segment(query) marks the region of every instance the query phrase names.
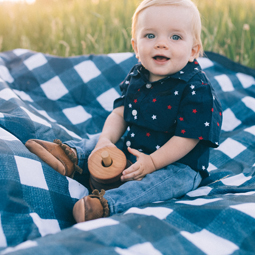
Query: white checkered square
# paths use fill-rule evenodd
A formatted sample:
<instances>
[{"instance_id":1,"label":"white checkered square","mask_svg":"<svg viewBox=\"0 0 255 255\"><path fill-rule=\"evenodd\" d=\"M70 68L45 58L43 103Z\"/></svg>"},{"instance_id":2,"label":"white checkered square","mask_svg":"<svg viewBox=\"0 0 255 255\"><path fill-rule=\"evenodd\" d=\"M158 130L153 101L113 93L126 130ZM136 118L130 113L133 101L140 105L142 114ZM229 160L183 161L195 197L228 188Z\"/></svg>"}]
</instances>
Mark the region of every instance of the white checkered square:
<instances>
[{"instance_id":1,"label":"white checkered square","mask_svg":"<svg viewBox=\"0 0 255 255\"><path fill-rule=\"evenodd\" d=\"M250 180L253 177L249 176L247 177L242 173L240 174L226 178L221 180L222 183L227 186L239 186Z\"/></svg>"},{"instance_id":2,"label":"white checkered square","mask_svg":"<svg viewBox=\"0 0 255 255\"><path fill-rule=\"evenodd\" d=\"M63 112L73 125L79 124L86 121L90 118L92 117L92 115L86 112L84 108L82 106L78 105L78 106L70 108L67 108L63 110Z\"/></svg>"},{"instance_id":3,"label":"white checkered square","mask_svg":"<svg viewBox=\"0 0 255 255\"><path fill-rule=\"evenodd\" d=\"M246 150L246 147L242 144L236 141L231 138L227 138L223 143L221 143L219 147L214 150L218 150L221 151L225 154L232 159L234 158L245 150Z\"/></svg>"},{"instance_id":4,"label":"white checkered square","mask_svg":"<svg viewBox=\"0 0 255 255\"><path fill-rule=\"evenodd\" d=\"M18 141L20 140L13 135L4 129L2 128L0 128L0 139L2 139L8 141Z\"/></svg>"},{"instance_id":5,"label":"white checkered square","mask_svg":"<svg viewBox=\"0 0 255 255\"><path fill-rule=\"evenodd\" d=\"M103 227L117 225L119 224L119 222L110 218L98 218L100 219L95 219L97 220L83 222L75 225L74 227L83 231L87 231Z\"/></svg>"},{"instance_id":6,"label":"white checkered square","mask_svg":"<svg viewBox=\"0 0 255 255\"><path fill-rule=\"evenodd\" d=\"M203 57L199 58L198 57L198 61L202 69L205 69L213 66L214 64L211 60L207 58L201 58Z\"/></svg>"},{"instance_id":7,"label":"white checkered square","mask_svg":"<svg viewBox=\"0 0 255 255\"><path fill-rule=\"evenodd\" d=\"M45 57L42 53L38 53L38 54L33 55L24 61L24 63L30 71L47 63L47 59Z\"/></svg>"},{"instance_id":8,"label":"white checkered square","mask_svg":"<svg viewBox=\"0 0 255 255\"><path fill-rule=\"evenodd\" d=\"M196 206L200 206L212 203L223 200L222 198L207 199L200 198L193 200L182 200L175 202L179 204L184 204Z\"/></svg>"},{"instance_id":9,"label":"white checkered square","mask_svg":"<svg viewBox=\"0 0 255 255\"><path fill-rule=\"evenodd\" d=\"M237 127L242 123L239 119L237 119L235 115L231 110L231 109L227 108L229 109L226 109L223 113L223 117L222 130L227 132L230 131L234 130Z\"/></svg>"},{"instance_id":10,"label":"white checkered square","mask_svg":"<svg viewBox=\"0 0 255 255\"><path fill-rule=\"evenodd\" d=\"M113 110L113 103L115 99L119 97L119 95L117 91L113 88L103 93L98 97L97 96L97 100L105 110L110 112L111 111Z\"/></svg>"},{"instance_id":11,"label":"white checkered square","mask_svg":"<svg viewBox=\"0 0 255 255\"><path fill-rule=\"evenodd\" d=\"M44 175L41 163L38 161L27 158L16 156L14 156L19 174L21 184L25 185L39 188L43 189L48 190L48 188Z\"/></svg>"},{"instance_id":12,"label":"white checkered square","mask_svg":"<svg viewBox=\"0 0 255 255\"><path fill-rule=\"evenodd\" d=\"M209 162L208 170L207 168L208 172L214 171L212 170L217 170L217 167L210 163Z\"/></svg>"},{"instance_id":13,"label":"white checkered square","mask_svg":"<svg viewBox=\"0 0 255 255\"><path fill-rule=\"evenodd\" d=\"M186 195L190 197L195 197L206 196L211 192L212 188L208 186L203 186L205 187L201 187L195 190L188 192Z\"/></svg>"},{"instance_id":14,"label":"white checkered square","mask_svg":"<svg viewBox=\"0 0 255 255\"><path fill-rule=\"evenodd\" d=\"M85 83L98 76L101 74L100 70L98 69L94 63L90 60L82 62L81 63L75 66L74 67L74 68L80 76L84 82Z\"/></svg>"},{"instance_id":15,"label":"white checkered square","mask_svg":"<svg viewBox=\"0 0 255 255\"><path fill-rule=\"evenodd\" d=\"M22 49L18 48L19 49L14 49L13 52L16 56L20 56L30 51L26 49Z\"/></svg>"},{"instance_id":16,"label":"white checkered square","mask_svg":"<svg viewBox=\"0 0 255 255\"><path fill-rule=\"evenodd\" d=\"M24 101L26 101L33 102L32 98L26 93L22 91L13 89L13 92L17 95Z\"/></svg>"},{"instance_id":17,"label":"white checkered square","mask_svg":"<svg viewBox=\"0 0 255 255\"><path fill-rule=\"evenodd\" d=\"M251 110L255 112L255 98L249 96L245 96L247 97L242 98L242 102L246 105L246 107L250 108Z\"/></svg>"},{"instance_id":18,"label":"white checkered square","mask_svg":"<svg viewBox=\"0 0 255 255\"><path fill-rule=\"evenodd\" d=\"M2 227L1 213L0 215L0 248L8 247L7 246L7 241Z\"/></svg>"},{"instance_id":19,"label":"white checkered square","mask_svg":"<svg viewBox=\"0 0 255 255\"><path fill-rule=\"evenodd\" d=\"M68 187L69 191L71 197L74 198L80 199L84 197L84 196L88 196L89 194L88 189L86 188L78 182L72 179L67 177L67 179L69 183Z\"/></svg>"},{"instance_id":20,"label":"white checkered square","mask_svg":"<svg viewBox=\"0 0 255 255\"><path fill-rule=\"evenodd\" d=\"M181 235L185 237L188 240L195 245L205 253L205 254L210 255L216 255L214 254L220 255L233 254L235 251L239 249L235 244L212 233L205 229L203 229L203 230L199 232L191 233L185 231L181 231Z\"/></svg>"},{"instance_id":21,"label":"white checkered square","mask_svg":"<svg viewBox=\"0 0 255 255\"><path fill-rule=\"evenodd\" d=\"M236 75L239 80L244 88L247 88L253 85L255 85L255 81L254 77L248 75L243 73L237 73Z\"/></svg>"},{"instance_id":22,"label":"white checkered square","mask_svg":"<svg viewBox=\"0 0 255 255\"><path fill-rule=\"evenodd\" d=\"M152 216L157 217L157 218L162 220L166 218L167 216L173 212L173 210L168 208L162 207L147 207L142 209L134 207L132 207L127 211L123 214L130 214L130 213Z\"/></svg>"},{"instance_id":23,"label":"white checkered square","mask_svg":"<svg viewBox=\"0 0 255 255\"><path fill-rule=\"evenodd\" d=\"M213 77L217 80L217 81L221 87L222 91L227 92L234 91L234 88L232 83L230 79L227 75L223 74L221 75Z\"/></svg>"},{"instance_id":24,"label":"white checkered square","mask_svg":"<svg viewBox=\"0 0 255 255\"><path fill-rule=\"evenodd\" d=\"M0 98L1 98L7 101L13 98L17 98L18 100L18 96L11 90L12 89L6 88L0 91Z\"/></svg>"},{"instance_id":25,"label":"white checkered square","mask_svg":"<svg viewBox=\"0 0 255 255\"><path fill-rule=\"evenodd\" d=\"M62 97L68 93L68 91L67 89L59 78L60 77L56 76L55 77L46 82L42 84L41 83L41 87L47 97L48 98L52 100L57 100Z\"/></svg>"},{"instance_id":26,"label":"white checkered square","mask_svg":"<svg viewBox=\"0 0 255 255\"><path fill-rule=\"evenodd\" d=\"M232 208L242 212L252 217L253 218L255 218L255 203L243 203L245 204L233 205L229 207Z\"/></svg>"},{"instance_id":27,"label":"white checkered square","mask_svg":"<svg viewBox=\"0 0 255 255\"><path fill-rule=\"evenodd\" d=\"M252 126L244 130L245 131L250 133L255 136L255 126Z\"/></svg>"},{"instance_id":28,"label":"white checkered square","mask_svg":"<svg viewBox=\"0 0 255 255\"><path fill-rule=\"evenodd\" d=\"M146 243L142 243L134 245L126 249L125 248L121 248L117 247L115 248L115 252L119 254L120 255L128 255L135 254L140 255L144 254L149 255L162 255L162 253L153 247L153 245L149 242L144 242Z\"/></svg>"},{"instance_id":29,"label":"white checkered square","mask_svg":"<svg viewBox=\"0 0 255 255\"><path fill-rule=\"evenodd\" d=\"M51 128L52 127L51 124L42 118L29 111L29 110L24 107L19 107L23 110L24 110L31 120L40 124L47 126Z\"/></svg>"},{"instance_id":30,"label":"white checkered square","mask_svg":"<svg viewBox=\"0 0 255 255\"><path fill-rule=\"evenodd\" d=\"M6 67L1 65L0 68L0 78L1 78L5 81L10 83L14 82L14 80L10 73L9 72L9 71Z\"/></svg>"},{"instance_id":31,"label":"white checkered square","mask_svg":"<svg viewBox=\"0 0 255 255\"><path fill-rule=\"evenodd\" d=\"M132 57L133 57L134 54L130 52L125 52L127 53L111 53L107 55L111 58L112 58L115 63L118 64Z\"/></svg>"},{"instance_id":32,"label":"white checkered square","mask_svg":"<svg viewBox=\"0 0 255 255\"><path fill-rule=\"evenodd\" d=\"M32 216L33 221L38 228L40 234L43 236L50 234L54 234L60 231L61 230L59 224L57 220L51 219L44 219L40 218L38 214L34 213L30 213L31 218Z\"/></svg>"}]
</instances>

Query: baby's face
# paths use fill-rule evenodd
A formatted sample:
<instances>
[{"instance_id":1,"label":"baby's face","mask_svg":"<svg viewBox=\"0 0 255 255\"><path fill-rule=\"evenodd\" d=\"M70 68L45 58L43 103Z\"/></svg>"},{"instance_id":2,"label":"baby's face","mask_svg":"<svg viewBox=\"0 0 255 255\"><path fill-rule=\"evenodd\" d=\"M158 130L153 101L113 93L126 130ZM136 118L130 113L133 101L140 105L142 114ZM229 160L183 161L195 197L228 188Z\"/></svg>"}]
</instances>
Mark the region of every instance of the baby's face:
<instances>
[{"instance_id":1,"label":"baby's face","mask_svg":"<svg viewBox=\"0 0 255 255\"><path fill-rule=\"evenodd\" d=\"M132 45L137 57L142 64L150 73L150 80L151 82L159 80L169 75L176 73L186 66L189 61L193 61L201 46L197 45L194 45L194 38L192 26L192 18L189 9L184 7L167 5L165 6L151 6L141 12L138 17L136 29L136 38L132 39Z\"/></svg>"}]
</instances>

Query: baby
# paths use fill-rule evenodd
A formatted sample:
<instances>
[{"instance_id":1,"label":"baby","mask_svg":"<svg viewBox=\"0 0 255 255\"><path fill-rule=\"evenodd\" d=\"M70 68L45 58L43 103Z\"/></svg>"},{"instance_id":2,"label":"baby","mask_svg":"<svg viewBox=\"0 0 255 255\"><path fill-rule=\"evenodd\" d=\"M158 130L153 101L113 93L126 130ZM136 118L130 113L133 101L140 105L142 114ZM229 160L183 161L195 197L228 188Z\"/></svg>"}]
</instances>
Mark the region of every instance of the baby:
<instances>
[{"instance_id":1,"label":"baby","mask_svg":"<svg viewBox=\"0 0 255 255\"><path fill-rule=\"evenodd\" d=\"M74 218L78 222L86 221L119 213L131 208L158 201L164 201L181 196L198 187L202 179L208 176L209 152L210 147L218 147L222 120L221 106L209 81L196 59L203 52L201 38L201 22L198 9L191 0L143 0L133 15L132 34L132 46L140 63L134 66L120 86L123 95L114 101L114 109L106 120L100 138L94 142L84 139L78 142L72 141L56 144L38 140L28 140L26 146L55 169L65 175L73 175L75 169L86 169L87 158L92 151L107 146L114 146L127 131L122 149L133 164L123 171L121 178L124 184L117 188L100 192L94 190L92 194L80 199L75 205L73 211ZM68 167L60 162L69 161L70 154L72 160Z\"/></svg>"}]
</instances>

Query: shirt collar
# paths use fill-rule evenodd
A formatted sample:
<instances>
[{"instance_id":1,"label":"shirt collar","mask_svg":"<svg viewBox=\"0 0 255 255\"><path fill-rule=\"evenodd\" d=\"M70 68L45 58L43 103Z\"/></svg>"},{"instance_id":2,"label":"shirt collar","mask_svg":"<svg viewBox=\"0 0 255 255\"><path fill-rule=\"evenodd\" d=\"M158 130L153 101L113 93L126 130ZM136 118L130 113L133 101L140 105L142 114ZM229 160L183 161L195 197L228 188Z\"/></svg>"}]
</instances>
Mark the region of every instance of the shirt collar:
<instances>
[{"instance_id":1,"label":"shirt collar","mask_svg":"<svg viewBox=\"0 0 255 255\"><path fill-rule=\"evenodd\" d=\"M201 72L201 68L197 60L196 59L192 62L188 62L188 64L181 70L160 80L161 81L171 78L173 78L185 81L186 82L188 82L193 76L199 72ZM150 82L148 81L149 75L149 71L142 66L143 65L139 63L138 65L137 63L130 74L132 76L137 76L139 73L143 79L147 82Z\"/></svg>"}]
</instances>

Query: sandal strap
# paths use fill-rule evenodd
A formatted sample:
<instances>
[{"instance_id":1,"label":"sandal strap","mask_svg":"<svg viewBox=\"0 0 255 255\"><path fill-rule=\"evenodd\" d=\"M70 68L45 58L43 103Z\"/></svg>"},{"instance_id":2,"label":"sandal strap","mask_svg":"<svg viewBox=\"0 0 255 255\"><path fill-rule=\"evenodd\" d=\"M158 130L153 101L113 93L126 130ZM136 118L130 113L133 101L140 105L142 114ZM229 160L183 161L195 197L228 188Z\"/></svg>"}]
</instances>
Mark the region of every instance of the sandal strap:
<instances>
[{"instance_id":1,"label":"sandal strap","mask_svg":"<svg viewBox=\"0 0 255 255\"><path fill-rule=\"evenodd\" d=\"M91 192L93 193L89 195L89 197L94 198L98 198L100 201L103 208L103 217L108 217L109 215L109 208L107 200L103 197L105 193L105 190L103 189L102 188L100 193L97 189L96 189Z\"/></svg>"},{"instance_id":2,"label":"sandal strap","mask_svg":"<svg viewBox=\"0 0 255 255\"><path fill-rule=\"evenodd\" d=\"M71 148L67 145L62 143L62 141L58 139L55 139L53 142L59 145L63 150L68 157L74 165L74 170L71 176L69 177L73 178L76 171L77 172L80 174L82 174L83 170L76 164L77 160L77 157Z\"/></svg>"}]
</instances>

